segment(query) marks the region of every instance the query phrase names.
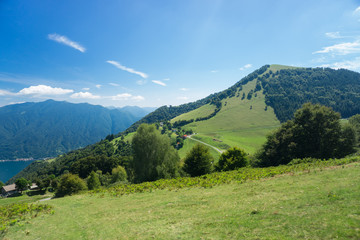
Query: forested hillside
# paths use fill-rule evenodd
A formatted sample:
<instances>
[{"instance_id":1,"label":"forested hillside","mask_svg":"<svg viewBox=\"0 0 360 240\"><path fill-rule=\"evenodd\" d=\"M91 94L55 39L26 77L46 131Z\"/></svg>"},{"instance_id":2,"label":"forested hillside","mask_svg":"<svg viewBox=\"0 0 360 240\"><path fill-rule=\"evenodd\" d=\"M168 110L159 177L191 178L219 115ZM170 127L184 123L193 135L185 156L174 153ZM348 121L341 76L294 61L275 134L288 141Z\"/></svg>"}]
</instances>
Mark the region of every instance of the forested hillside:
<instances>
[{"instance_id":1,"label":"forested hillside","mask_svg":"<svg viewBox=\"0 0 360 240\"><path fill-rule=\"evenodd\" d=\"M128 108L127 110L115 109L110 110L101 106L96 106L88 104L74 104L66 102L58 102L51 100L38 103L29 103L10 105L0 108L0 159L32 158L38 158L56 156L74 149L80 148L96 142L104 138L110 134L117 133L124 130L147 113L145 110L142 114L138 108ZM135 116L130 112L133 110L137 112Z\"/></svg>"}]
</instances>

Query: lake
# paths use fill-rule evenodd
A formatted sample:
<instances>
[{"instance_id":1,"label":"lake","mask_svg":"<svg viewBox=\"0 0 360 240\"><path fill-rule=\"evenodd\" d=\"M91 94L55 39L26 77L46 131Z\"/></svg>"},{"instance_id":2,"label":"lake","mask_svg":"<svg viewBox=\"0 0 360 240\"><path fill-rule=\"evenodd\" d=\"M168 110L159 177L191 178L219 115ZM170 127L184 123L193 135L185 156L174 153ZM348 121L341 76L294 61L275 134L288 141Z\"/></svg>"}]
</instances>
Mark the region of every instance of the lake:
<instances>
[{"instance_id":1,"label":"lake","mask_svg":"<svg viewBox=\"0 0 360 240\"><path fill-rule=\"evenodd\" d=\"M29 164L33 162L35 160L30 160L32 161L0 161L0 181L2 181L4 183L10 179L12 177L29 165Z\"/></svg>"}]
</instances>

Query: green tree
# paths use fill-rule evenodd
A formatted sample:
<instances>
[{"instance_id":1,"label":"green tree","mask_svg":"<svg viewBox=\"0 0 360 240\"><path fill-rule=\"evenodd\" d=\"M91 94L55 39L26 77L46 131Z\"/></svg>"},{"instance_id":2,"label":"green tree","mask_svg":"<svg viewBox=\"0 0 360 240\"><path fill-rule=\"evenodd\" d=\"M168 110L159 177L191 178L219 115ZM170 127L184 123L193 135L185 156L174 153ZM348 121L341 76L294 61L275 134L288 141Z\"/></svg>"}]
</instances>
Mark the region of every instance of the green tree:
<instances>
[{"instance_id":1,"label":"green tree","mask_svg":"<svg viewBox=\"0 0 360 240\"><path fill-rule=\"evenodd\" d=\"M307 103L300 109L295 112L294 119L288 121L272 134L268 136L266 141L258 155L260 166L268 166L286 164L295 158L308 158L326 159L334 157L342 157L352 152L353 148L347 144L351 144L352 140L347 138L351 137L351 129L342 130L340 122L340 114L327 107L316 104Z\"/></svg>"},{"instance_id":2,"label":"green tree","mask_svg":"<svg viewBox=\"0 0 360 240\"><path fill-rule=\"evenodd\" d=\"M133 156L133 160L132 164L135 176L135 182L153 181L162 178L170 178L178 176L179 164L179 156L175 149L171 146L169 138L165 135L161 135L154 125L141 124L138 129L132 140Z\"/></svg>"},{"instance_id":3,"label":"green tree","mask_svg":"<svg viewBox=\"0 0 360 240\"><path fill-rule=\"evenodd\" d=\"M184 164L183 170L191 176L194 177L194 176L198 176L210 173L212 169L212 164L213 158L210 153L208 147L205 146L201 144L197 144L188 152L185 159Z\"/></svg>"},{"instance_id":4,"label":"green tree","mask_svg":"<svg viewBox=\"0 0 360 240\"><path fill-rule=\"evenodd\" d=\"M101 185L99 178L99 176L93 171L92 171L89 176L87 180L87 186L89 190L91 190L98 189Z\"/></svg>"},{"instance_id":5,"label":"green tree","mask_svg":"<svg viewBox=\"0 0 360 240\"><path fill-rule=\"evenodd\" d=\"M228 171L233 170L244 167L248 164L247 155L244 151L237 147L233 147L222 153L217 164L215 165L215 169L218 171Z\"/></svg>"},{"instance_id":6,"label":"green tree","mask_svg":"<svg viewBox=\"0 0 360 240\"><path fill-rule=\"evenodd\" d=\"M0 182L0 188L1 188L6 185L1 181Z\"/></svg>"},{"instance_id":7,"label":"green tree","mask_svg":"<svg viewBox=\"0 0 360 240\"><path fill-rule=\"evenodd\" d=\"M356 135L356 139L358 144L360 144L360 114L357 114L349 118L349 122L354 129L355 129Z\"/></svg>"},{"instance_id":8,"label":"green tree","mask_svg":"<svg viewBox=\"0 0 360 240\"><path fill-rule=\"evenodd\" d=\"M21 192L24 190L28 189L28 184L29 184L27 180L23 178L20 178L16 180L15 183L16 189Z\"/></svg>"},{"instance_id":9,"label":"green tree","mask_svg":"<svg viewBox=\"0 0 360 240\"><path fill-rule=\"evenodd\" d=\"M85 182L79 176L69 173L61 176L57 190L56 195L57 197L61 197L67 195L71 195L87 188Z\"/></svg>"},{"instance_id":10,"label":"green tree","mask_svg":"<svg viewBox=\"0 0 360 240\"><path fill-rule=\"evenodd\" d=\"M126 182L127 180L127 175L126 171L122 166L118 166L118 167L112 169L112 183L119 182Z\"/></svg>"}]
</instances>

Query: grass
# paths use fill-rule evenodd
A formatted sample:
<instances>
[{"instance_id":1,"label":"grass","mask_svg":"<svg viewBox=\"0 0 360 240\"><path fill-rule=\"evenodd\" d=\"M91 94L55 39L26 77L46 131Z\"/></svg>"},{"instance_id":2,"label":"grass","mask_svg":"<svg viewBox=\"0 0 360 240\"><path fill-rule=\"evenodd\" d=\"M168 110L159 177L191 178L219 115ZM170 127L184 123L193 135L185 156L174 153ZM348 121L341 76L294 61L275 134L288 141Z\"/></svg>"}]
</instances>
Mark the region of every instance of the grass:
<instances>
[{"instance_id":1,"label":"grass","mask_svg":"<svg viewBox=\"0 0 360 240\"><path fill-rule=\"evenodd\" d=\"M3 206L9 205L15 203L30 203L38 201L42 199L51 197L53 195L50 193L32 194L30 196L25 193L29 191L25 191L21 196L4 198L0 198L0 207ZM34 192L33 190L32 193Z\"/></svg>"},{"instance_id":2,"label":"grass","mask_svg":"<svg viewBox=\"0 0 360 240\"><path fill-rule=\"evenodd\" d=\"M186 154L199 142L194 141L190 139L186 139L182 148L178 151L179 155L182 160L186 157ZM214 149L209 147L209 151L212 156L213 156L214 160L214 162L217 162L221 154Z\"/></svg>"},{"instance_id":3,"label":"grass","mask_svg":"<svg viewBox=\"0 0 360 240\"><path fill-rule=\"evenodd\" d=\"M206 117L213 113L216 107L214 105L206 104L206 105L199 107L199 108L189 112L181 115L171 120L171 123L173 123L180 120L186 120L195 119L201 117Z\"/></svg>"},{"instance_id":4,"label":"grass","mask_svg":"<svg viewBox=\"0 0 360 240\"><path fill-rule=\"evenodd\" d=\"M212 139L215 138L220 140L225 144L229 146L237 146L243 149L250 154L254 153L265 141L268 133L280 126L280 123L277 119L272 108L268 106L265 112L265 97L262 92L256 92L257 96L253 95L252 99L248 100L246 98L242 100L241 99L243 92L247 95L250 90L255 88L256 80L254 80L243 86L243 90L239 92L239 94L234 97L222 100L223 106L220 112L212 118L204 121L190 123L183 128L192 128L197 133L199 137L203 137ZM195 110L189 113L194 114L198 110ZM226 150L226 147L222 147L221 150ZM177 117L183 119L184 115Z\"/></svg>"},{"instance_id":5,"label":"grass","mask_svg":"<svg viewBox=\"0 0 360 240\"><path fill-rule=\"evenodd\" d=\"M353 163L340 167L335 167L303 171L240 184L234 182L210 188L195 187L170 191L162 190L124 195L120 197L114 197L109 194L79 195L49 201L54 210L54 215L43 215L29 220L28 224L12 226L3 239L160 239L336 239L360 239L360 209L359 205L360 193L360 163Z\"/></svg>"}]
</instances>

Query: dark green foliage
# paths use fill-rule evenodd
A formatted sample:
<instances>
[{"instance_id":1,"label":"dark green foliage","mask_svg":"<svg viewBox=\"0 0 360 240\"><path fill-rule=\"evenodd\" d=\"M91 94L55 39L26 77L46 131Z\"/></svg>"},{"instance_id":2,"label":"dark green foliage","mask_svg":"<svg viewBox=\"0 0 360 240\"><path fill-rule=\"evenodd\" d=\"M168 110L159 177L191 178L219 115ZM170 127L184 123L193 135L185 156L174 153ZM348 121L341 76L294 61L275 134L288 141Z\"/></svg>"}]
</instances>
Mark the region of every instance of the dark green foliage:
<instances>
[{"instance_id":1,"label":"dark green foliage","mask_svg":"<svg viewBox=\"0 0 360 240\"><path fill-rule=\"evenodd\" d=\"M245 99L246 94L245 93L244 91L241 98L241 100Z\"/></svg>"},{"instance_id":2,"label":"dark green foliage","mask_svg":"<svg viewBox=\"0 0 360 240\"><path fill-rule=\"evenodd\" d=\"M86 185L83 179L82 180L79 176L69 173L61 176L58 187L57 186L56 197L62 197L66 195L71 195L87 189Z\"/></svg>"},{"instance_id":3,"label":"dark green foliage","mask_svg":"<svg viewBox=\"0 0 360 240\"><path fill-rule=\"evenodd\" d=\"M126 170L121 166L119 166L113 169L112 170L112 177L111 181L112 183L119 182L126 182L127 180L127 175Z\"/></svg>"},{"instance_id":4,"label":"dark green foliage","mask_svg":"<svg viewBox=\"0 0 360 240\"><path fill-rule=\"evenodd\" d=\"M250 90L247 96L247 99L250 100L251 99L254 92L253 90Z\"/></svg>"},{"instance_id":5,"label":"dark green foliage","mask_svg":"<svg viewBox=\"0 0 360 240\"><path fill-rule=\"evenodd\" d=\"M1 181L0 182L0 189L4 186L6 185Z\"/></svg>"},{"instance_id":6,"label":"dark green foliage","mask_svg":"<svg viewBox=\"0 0 360 240\"><path fill-rule=\"evenodd\" d=\"M194 177L194 176L198 176L210 173L212 170L212 166L213 158L210 153L208 148L205 146L201 144L197 144L188 152L185 159L184 164L183 170L191 176Z\"/></svg>"},{"instance_id":7,"label":"dark green foliage","mask_svg":"<svg viewBox=\"0 0 360 240\"><path fill-rule=\"evenodd\" d=\"M247 154L242 150L236 147L232 147L223 153L221 155L218 162L215 166L215 170L218 171L227 171L234 170L247 166L248 162L247 158Z\"/></svg>"},{"instance_id":8,"label":"dark green foliage","mask_svg":"<svg viewBox=\"0 0 360 240\"><path fill-rule=\"evenodd\" d=\"M272 106L277 117L282 123L292 118L294 112L307 102L318 103L332 108L336 111L340 113L343 118L347 118L353 115L360 113L360 74L355 72L343 69L335 70L328 68L299 68L295 69L286 69L278 71L273 75L267 74L259 79L263 87L267 105Z\"/></svg>"},{"instance_id":9,"label":"dark green foliage","mask_svg":"<svg viewBox=\"0 0 360 240\"><path fill-rule=\"evenodd\" d=\"M360 114L356 114L358 115L355 115L349 118L349 122L354 129L355 129L357 141L359 145L360 143Z\"/></svg>"},{"instance_id":10,"label":"dark green foliage","mask_svg":"<svg viewBox=\"0 0 360 240\"><path fill-rule=\"evenodd\" d=\"M165 135L161 135L154 125L141 124L132 140L133 154L134 152L133 161L133 166L136 182L153 181L162 178L170 178L178 176L179 162L179 157L177 152L170 144L170 139Z\"/></svg>"},{"instance_id":11,"label":"dark green foliage","mask_svg":"<svg viewBox=\"0 0 360 240\"><path fill-rule=\"evenodd\" d=\"M289 163L292 159L299 158L308 158L327 159L335 157L342 157L353 152L354 138L350 128L341 129L340 118L340 114L327 107L317 104L315 105L307 103L300 109L296 111L294 119L288 121L272 134L267 137L267 141L258 155L260 161L259 166L274 166Z\"/></svg>"},{"instance_id":12,"label":"dark green foliage","mask_svg":"<svg viewBox=\"0 0 360 240\"><path fill-rule=\"evenodd\" d=\"M20 178L15 181L16 189L19 191L27 190L28 188L29 183L28 182L27 180L23 178Z\"/></svg>"},{"instance_id":13,"label":"dark green foliage","mask_svg":"<svg viewBox=\"0 0 360 240\"><path fill-rule=\"evenodd\" d=\"M98 174L97 174L93 171L92 171L89 176L87 180L87 186L89 190L91 190L98 189L101 185Z\"/></svg>"},{"instance_id":14,"label":"dark green foliage","mask_svg":"<svg viewBox=\"0 0 360 240\"><path fill-rule=\"evenodd\" d=\"M112 133L117 133L124 130L136 121L146 114L146 112L138 116L133 116L129 110L113 109L111 110L100 106L96 106L88 104L75 104L64 102L58 102L51 100L45 101L46 102L17 104L6 106L0 108L0 159L32 158L40 158L56 156L74 149L77 149L99 141L103 138ZM112 134L107 137L111 138Z\"/></svg>"}]
</instances>

